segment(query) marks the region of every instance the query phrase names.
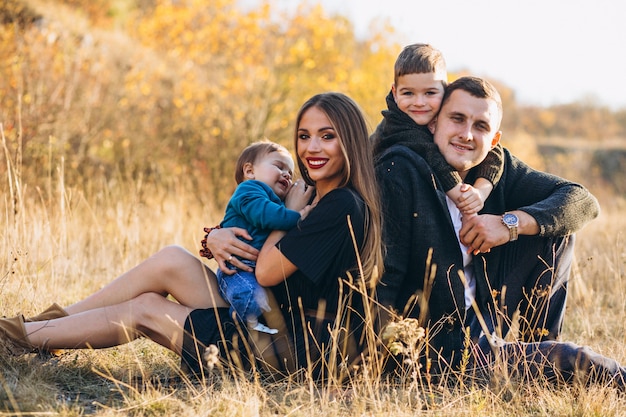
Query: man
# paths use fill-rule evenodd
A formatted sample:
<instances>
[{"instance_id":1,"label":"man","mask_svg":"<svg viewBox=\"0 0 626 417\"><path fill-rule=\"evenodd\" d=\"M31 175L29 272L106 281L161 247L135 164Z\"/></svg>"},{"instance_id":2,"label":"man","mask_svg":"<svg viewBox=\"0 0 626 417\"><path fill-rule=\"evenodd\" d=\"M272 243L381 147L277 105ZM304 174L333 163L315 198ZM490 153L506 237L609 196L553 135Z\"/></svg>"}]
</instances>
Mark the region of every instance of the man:
<instances>
[{"instance_id":1,"label":"man","mask_svg":"<svg viewBox=\"0 0 626 417\"><path fill-rule=\"evenodd\" d=\"M534 362L547 358L539 367L545 374L571 379L581 367L587 374L593 365L605 378L626 372L614 362L572 344L553 342L560 334L565 306L567 283L573 257L574 233L599 214L599 207L596 199L582 186L531 168L505 150L503 175L486 201L483 210L473 217L462 218L455 206L446 196L432 170L421 157L402 144L394 144L376 156L376 169L383 194L384 214L384 239L386 246L385 272L377 289L378 300L382 306L396 311L402 316L419 318L422 326L429 328L429 354L433 359L457 366L466 336L465 329L469 327L469 336L475 347L477 365L493 361L493 354L522 355ZM475 178L473 170L499 142L501 135L502 103L497 90L486 81L475 77L462 77L448 86L433 130L434 141L448 163L456 169L465 182L472 183ZM516 340L529 343L504 343L500 340L512 329L517 331ZM575 360L582 355L584 364Z\"/></svg>"}]
</instances>

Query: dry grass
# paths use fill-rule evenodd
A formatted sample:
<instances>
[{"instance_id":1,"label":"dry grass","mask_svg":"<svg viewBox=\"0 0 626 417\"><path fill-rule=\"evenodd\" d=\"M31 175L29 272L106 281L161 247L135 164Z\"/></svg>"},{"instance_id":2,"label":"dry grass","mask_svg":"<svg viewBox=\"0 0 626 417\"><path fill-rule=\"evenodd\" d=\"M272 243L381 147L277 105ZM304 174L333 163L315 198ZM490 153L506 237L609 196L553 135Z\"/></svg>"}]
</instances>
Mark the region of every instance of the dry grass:
<instances>
[{"instance_id":1,"label":"dry grass","mask_svg":"<svg viewBox=\"0 0 626 417\"><path fill-rule=\"evenodd\" d=\"M497 380L488 387L457 386L453 387L430 386L410 379L393 382L363 377L344 389L297 383L293 380L274 382L217 373L203 383L192 382L179 375L179 357L148 341L140 340L124 346L99 351L79 350L54 358L33 355L0 358L0 415L98 415L168 416L172 415L253 416L287 415L292 416L417 416L512 416L624 416L626 401L614 389L603 387L556 387L539 382L521 385L509 380ZM198 248L203 226L216 223L222 213L209 213L189 186L175 183L165 186L94 179L88 194L64 187L62 180L49 193L44 185L14 182L13 199L5 181L2 186L4 199L0 201L3 217L0 237L0 313L8 316L18 313L33 314L55 302L65 305L86 296L163 246L174 243L180 244L195 252ZM626 226L623 216L624 200L614 199L602 216L578 234L578 258L566 320L564 339L586 345L626 363L624 312L626 306L624 233Z\"/></svg>"}]
</instances>

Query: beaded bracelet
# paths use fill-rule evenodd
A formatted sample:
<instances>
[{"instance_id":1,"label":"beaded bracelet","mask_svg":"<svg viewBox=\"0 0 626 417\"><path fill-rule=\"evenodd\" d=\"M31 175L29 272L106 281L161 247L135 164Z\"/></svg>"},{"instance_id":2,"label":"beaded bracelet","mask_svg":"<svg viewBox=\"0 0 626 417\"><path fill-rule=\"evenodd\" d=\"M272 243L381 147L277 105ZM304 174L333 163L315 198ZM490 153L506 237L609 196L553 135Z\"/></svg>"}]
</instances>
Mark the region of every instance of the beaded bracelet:
<instances>
[{"instance_id":1,"label":"beaded bracelet","mask_svg":"<svg viewBox=\"0 0 626 417\"><path fill-rule=\"evenodd\" d=\"M205 233L203 240L201 242L202 248L204 248L199 251L200 256L205 257L208 259L212 259L215 257L207 246L207 239L209 235L213 230L219 229L222 227L219 225L216 226L208 228L203 228L203 229Z\"/></svg>"}]
</instances>

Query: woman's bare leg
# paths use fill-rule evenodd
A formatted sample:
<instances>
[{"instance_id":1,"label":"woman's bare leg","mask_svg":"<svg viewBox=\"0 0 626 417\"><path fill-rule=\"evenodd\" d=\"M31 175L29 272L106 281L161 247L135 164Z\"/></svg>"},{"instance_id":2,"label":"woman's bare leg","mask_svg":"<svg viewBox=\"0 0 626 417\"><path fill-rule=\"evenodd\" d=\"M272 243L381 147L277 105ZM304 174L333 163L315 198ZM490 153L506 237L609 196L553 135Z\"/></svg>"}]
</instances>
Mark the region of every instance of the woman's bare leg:
<instances>
[{"instance_id":1,"label":"woman's bare leg","mask_svg":"<svg viewBox=\"0 0 626 417\"><path fill-rule=\"evenodd\" d=\"M65 317L47 321L25 323L26 332L30 343L36 347L52 349L75 348L104 348L127 343L139 337L144 336L175 352L180 354L182 349L183 327L186 318L193 308L184 306L155 293L145 293L133 299L116 305L97 308Z\"/></svg>"},{"instance_id":2,"label":"woman's bare leg","mask_svg":"<svg viewBox=\"0 0 626 417\"><path fill-rule=\"evenodd\" d=\"M131 300L142 294L149 293L159 294L163 297L171 295L183 306L194 308L222 307L228 305L219 295L215 274L203 263L184 248L177 246L168 246L117 278L102 289L82 300L64 309L71 315L102 307L113 306Z\"/></svg>"}]
</instances>

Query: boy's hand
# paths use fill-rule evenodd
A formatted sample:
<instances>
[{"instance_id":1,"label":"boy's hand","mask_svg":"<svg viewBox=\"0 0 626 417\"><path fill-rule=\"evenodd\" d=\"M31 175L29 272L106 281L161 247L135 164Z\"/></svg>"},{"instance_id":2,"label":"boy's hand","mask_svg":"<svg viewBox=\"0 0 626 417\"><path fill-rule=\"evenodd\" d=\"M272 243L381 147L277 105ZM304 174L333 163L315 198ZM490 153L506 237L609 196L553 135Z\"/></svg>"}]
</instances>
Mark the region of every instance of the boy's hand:
<instances>
[{"instance_id":1,"label":"boy's hand","mask_svg":"<svg viewBox=\"0 0 626 417\"><path fill-rule=\"evenodd\" d=\"M477 189L468 184L463 183L460 187L460 195L457 201L455 201L457 207L461 212L464 217L470 217L475 215L483 208L484 204L484 200L482 197L481 192Z\"/></svg>"}]
</instances>

